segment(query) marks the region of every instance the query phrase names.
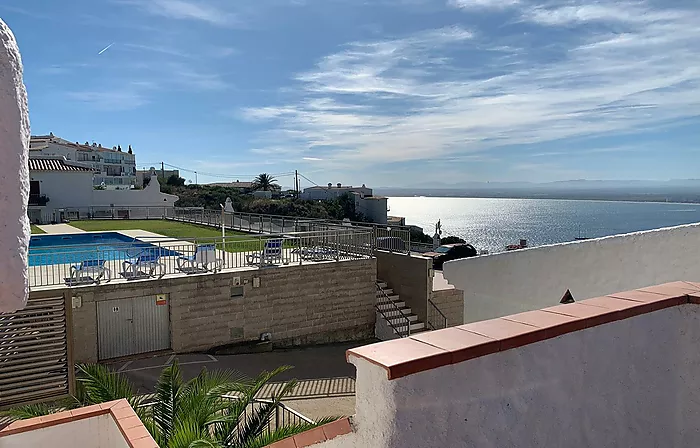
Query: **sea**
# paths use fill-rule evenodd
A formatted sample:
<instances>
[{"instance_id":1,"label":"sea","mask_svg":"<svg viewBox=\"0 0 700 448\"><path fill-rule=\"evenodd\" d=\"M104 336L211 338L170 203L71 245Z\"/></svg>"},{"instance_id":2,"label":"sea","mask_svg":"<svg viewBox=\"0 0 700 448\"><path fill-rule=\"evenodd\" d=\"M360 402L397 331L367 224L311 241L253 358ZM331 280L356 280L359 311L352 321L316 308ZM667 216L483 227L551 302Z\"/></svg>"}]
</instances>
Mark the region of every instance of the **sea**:
<instances>
[{"instance_id":1,"label":"sea","mask_svg":"<svg viewBox=\"0 0 700 448\"><path fill-rule=\"evenodd\" d=\"M578 237L593 238L700 222L700 204L594 201L576 200L521 199L419 197L390 197L388 201L391 216L402 216L406 218L406 224L419 226L431 237L435 232L435 224L440 220L444 236L459 236L479 249L492 252L503 252L506 245L518 243L520 239L527 239L529 246L535 246L573 241Z\"/></svg>"}]
</instances>

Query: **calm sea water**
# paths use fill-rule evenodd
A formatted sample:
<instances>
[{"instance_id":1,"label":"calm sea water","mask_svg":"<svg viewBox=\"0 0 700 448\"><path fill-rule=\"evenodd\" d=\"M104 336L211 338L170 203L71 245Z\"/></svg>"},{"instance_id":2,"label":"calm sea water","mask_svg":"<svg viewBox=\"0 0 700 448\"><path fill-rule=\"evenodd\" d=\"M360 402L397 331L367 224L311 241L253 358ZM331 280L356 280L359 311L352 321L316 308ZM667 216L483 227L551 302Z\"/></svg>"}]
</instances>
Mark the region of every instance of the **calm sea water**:
<instances>
[{"instance_id":1,"label":"calm sea water","mask_svg":"<svg viewBox=\"0 0 700 448\"><path fill-rule=\"evenodd\" d=\"M389 202L391 216L406 216L406 224L421 226L426 234L433 235L438 218L442 221L443 236L459 236L479 249L485 249L494 252L503 251L506 245L517 243L522 237L532 246L573 241L578 235L591 238L678 225L700 222L700 204L650 203L531 199L439 198L425 197L390 197Z\"/></svg>"}]
</instances>

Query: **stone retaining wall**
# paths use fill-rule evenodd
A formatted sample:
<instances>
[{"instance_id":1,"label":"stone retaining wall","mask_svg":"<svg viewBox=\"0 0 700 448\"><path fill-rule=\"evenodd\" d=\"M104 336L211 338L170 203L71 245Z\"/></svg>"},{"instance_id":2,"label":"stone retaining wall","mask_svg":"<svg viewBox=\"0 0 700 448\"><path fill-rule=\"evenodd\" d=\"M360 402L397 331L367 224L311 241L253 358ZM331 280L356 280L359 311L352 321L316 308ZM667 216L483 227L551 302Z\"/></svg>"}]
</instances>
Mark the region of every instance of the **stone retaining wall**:
<instances>
[{"instance_id":1,"label":"stone retaining wall","mask_svg":"<svg viewBox=\"0 0 700 448\"><path fill-rule=\"evenodd\" d=\"M376 259L363 260L212 274L208 274L74 288L72 295L79 298L73 305L73 332L75 360L81 362L93 362L98 360L97 326L97 302L129 298L154 297L158 294L169 294L171 329L171 345L174 352L203 351L217 346L259 339L261 333L270 333L274 346L289 346L368 339L374 336L375 308ZM240 280L241 287L234 286Z\"/></svg>"}]
</instances>

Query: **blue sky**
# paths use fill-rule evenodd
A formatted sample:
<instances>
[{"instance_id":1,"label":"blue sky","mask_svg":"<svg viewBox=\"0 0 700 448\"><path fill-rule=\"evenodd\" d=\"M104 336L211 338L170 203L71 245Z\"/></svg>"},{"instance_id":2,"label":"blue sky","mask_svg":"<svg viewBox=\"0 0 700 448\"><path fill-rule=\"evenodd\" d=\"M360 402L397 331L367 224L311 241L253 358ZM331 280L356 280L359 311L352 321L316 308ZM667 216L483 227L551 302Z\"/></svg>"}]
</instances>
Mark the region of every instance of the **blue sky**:
<instances>
[{"instance_id":1,"label":"blue sky","mask_svg":"<svg viewBox=\"0 0 700 448\"><path fill-rule=\"evenodd\" d=\"M663 179L700 177L700 3L696 0L371 0L2 0L0 15L15 32L23 55L33 134L53 133L71 141L95 141L107 146L132 144L140 167L161 162L198 171L199 182L244 179L259 172L286 173L297 169L315 182L398 186L475 181L549 181L569 179ZM293 185L290 176L279 175L283 185ZM182 176L194 180L193 172Z\"/></svg>"}]
</instances>

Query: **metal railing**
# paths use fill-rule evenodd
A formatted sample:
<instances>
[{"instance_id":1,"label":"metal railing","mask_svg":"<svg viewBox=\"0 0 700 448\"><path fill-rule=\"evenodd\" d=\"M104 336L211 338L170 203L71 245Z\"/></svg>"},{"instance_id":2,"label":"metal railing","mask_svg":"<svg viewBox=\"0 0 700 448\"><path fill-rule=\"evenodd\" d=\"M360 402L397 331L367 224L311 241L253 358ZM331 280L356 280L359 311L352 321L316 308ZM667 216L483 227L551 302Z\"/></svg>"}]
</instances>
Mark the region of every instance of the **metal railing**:
<instances>
[{"instance_id":1,"label":"metal railing","mask_svg":"<svg viewBox=\"0 0 700 448\"><path fill-rule=\"evenodd\" d=\"M299 412L289 407L283 403L279 402L274 407L274 411L269 420L264 423L263 434L268 434L279 428L307 423L310 424L316 424L313 420L305 416ZM264 406L274 405L275 401L271 399L254 398L241 415L241 419L239 421L239 425L245 425L253 415L257 412ZM226 394L219 397L223 400L232 401L240 400L239 396ZM141 408L151 408L155 403L149 400L137 407Z\"/></svg>"},{"instance_id":2,"label":"metal railing","mask_svg":"<svg viewBox=\"0 0 700 448\"><path fill-rule=\"evenodd\" d=\"M72 286L104 282L119 278L129 280L156 278L176 274L192 274L253 267L263 267L331 261L336 262L369 258L373 256L370 232L349 229L341 231L307 232L259 236L234 236L211 238L184 238L180 239L139 237L130 242L116 243L112 242L54 246L41 246L40 239L54 236L34 235L37 246L29 248L29 287L40 287L58 285ZM101 235L97 233L92 236L98 242Z\"/></svg>"},{"instance_id":3,"label":"metal railing","mask_svg":"<svg viewBox=\"0 0 700 448\"><path fill-rule=\"evenodd\" d=\"M113 206L68 207L62 209L64 219L72 220L109 219L162 219L174 216L174 207L170 206L125 206L115 205Z\"/></svg>"},{"instance_id":4,"label":"metal railing","mask_svg":"<svg viewBox=\"0 0 700 448\"><path fill-rule=\"evenodd\" d=\"M316 422L281 402L276 405L271 419L267 422L263 433L269 433L275 430L286 426L297 425L306 423L313 424ZM270 405L276 402L270 399L262 399L258 398L253 400L248 406L242 416L243 418L242 424L245 424L246 420L256 413L261 407ZM230 400L238 400L239 398L234 395L225 395L221 397Z\"/></svg>"},{"instance_id":5,"label":"metal railing","mask_svg":"<svg viewBox=\"0 0 700 448\"><path fill-rule=\"evenodd\" d=\"M222 223L226 229L236 230L250 233L277 234L291 232L332 231L354 229L363 229L372 232L373 248L386 251L407 253L413 250L410 227L404 226L390 226L373 223L332 220L287 216L256 214L237 212L223 212L219 210L209 210L194 208L175 208L173 212L174 216L164 216L168 219L220 228ZM427 251L427 247L421 247L421 251Z\"/></svg>"},{"instance_id":6,"label":"metal railing","mask_svg":"<svg viewBox=\"0 0 700 448\"><path fill-rule=\"evenodd\" d=\"M428 299L428 321L427 323L431 330L437 330L447 328L447 318L445 314L437 307L432 300Z\"/></svg>"},{"instance_id":7,"label":"metal railing","mask_svg":"<svg viewBox=\"0 0 700 448\"><path fill-rule=\"evenodd\" d=\"M375 307L376 309L388 324L399 337L406 337L410 336L411 330L411 322L409 318L396 304L388 295L381 286L377 282L376 287L381 296L376 302ZM406 323L406 333L402 335L401 326L395 326L391 319L399 318ZM390 311L384 311L379 307L384 304L391 304ZM379 300L381 299L385 300L382 302Z\"/></svg>"}]
</instances>

